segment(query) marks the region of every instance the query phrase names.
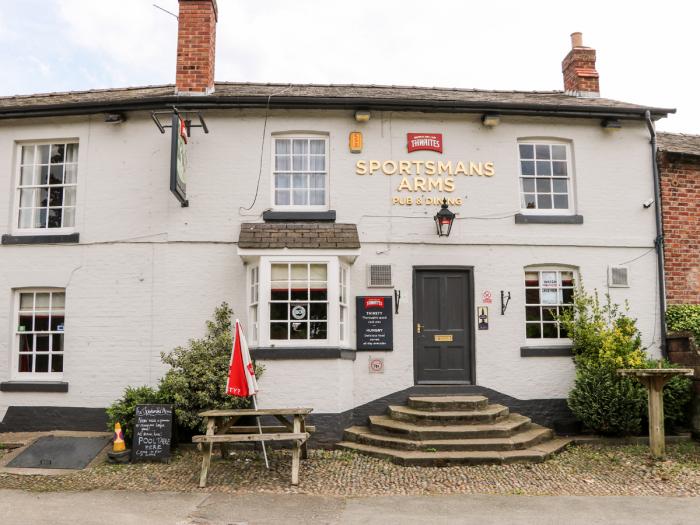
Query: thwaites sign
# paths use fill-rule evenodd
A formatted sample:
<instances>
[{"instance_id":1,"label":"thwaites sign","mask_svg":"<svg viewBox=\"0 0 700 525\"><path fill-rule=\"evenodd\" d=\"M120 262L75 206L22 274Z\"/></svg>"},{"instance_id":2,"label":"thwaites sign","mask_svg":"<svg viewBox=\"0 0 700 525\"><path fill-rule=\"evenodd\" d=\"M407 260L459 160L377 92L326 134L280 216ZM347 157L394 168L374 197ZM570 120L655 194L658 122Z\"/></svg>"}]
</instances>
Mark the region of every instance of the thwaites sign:
<instances>
[{"instance_id":1,"label":"thwaites sign","mask_svg":"<svg viewBox=\"0 0 700 525\"><path fill-rule=\"evenodd\" d=\"M393 350L393 320L392 297L388 296L357 296L356 301L356 320L357 350Z\"/></svg>"},{"instance_id":2,"label":"thwaites sign","mask_svg":"<svg viewBox=\"0 0 700 525\"><path fill-rule=\"evenodd\" d=\"M173 113L171 130L172 134L171 145L170 187L171 191L184 207L188 206L188 202L186 196L186 161L187 129L185 123L177 113Z\"/></svg>"},{"instance_id":3,"label":"thwaites sign","mask_svg":"<svg viewBox=\"0 0 700 525\"><path fill-rule=\"evenodd\" d=\"M409 133L407 135L407 151L410 153L416 151L434 151L439 153L443 153L443 143L442 134Z\"/></svg>"}]
</instances>

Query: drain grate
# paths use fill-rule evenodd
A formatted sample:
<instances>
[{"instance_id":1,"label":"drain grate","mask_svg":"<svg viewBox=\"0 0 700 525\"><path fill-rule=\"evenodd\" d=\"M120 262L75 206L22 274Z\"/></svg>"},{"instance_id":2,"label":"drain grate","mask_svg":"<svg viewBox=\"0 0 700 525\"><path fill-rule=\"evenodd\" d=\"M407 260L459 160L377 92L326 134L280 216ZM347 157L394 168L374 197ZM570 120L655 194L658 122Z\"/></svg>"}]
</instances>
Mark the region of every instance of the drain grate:
<instances>
[{"instance_id":1,"label":"drain grate","mask_svg":"<svg viewBox=\"0 0 700 525\"><path fill-rule=\"evenodd\" d=\"M61 436L45 436L38 439L9 463L6 467L21 468L73 469L84 469L110 441L110 437L97 437L93 438Z\"/></svg>"}]
</instances>

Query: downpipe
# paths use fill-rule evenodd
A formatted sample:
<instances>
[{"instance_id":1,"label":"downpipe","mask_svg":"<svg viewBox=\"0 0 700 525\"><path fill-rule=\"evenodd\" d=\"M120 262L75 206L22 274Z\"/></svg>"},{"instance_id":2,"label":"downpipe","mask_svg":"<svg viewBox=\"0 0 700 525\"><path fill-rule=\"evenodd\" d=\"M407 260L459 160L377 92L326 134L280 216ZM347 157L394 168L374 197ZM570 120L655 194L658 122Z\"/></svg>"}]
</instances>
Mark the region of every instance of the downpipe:
<instances>
[{"instance_id":1,"label":"downpipe","mask_svg":"<svg viewBox=\"0 0 700 525\"><path fill-rule=\"evenodd\" d=\"M656 237L654 242L657 256L658 284L661 336L661 342L660 346L662 358L668 358L667 347L666 302L665 266L663 222L661 203L661 184L657 158L657 136L652 118L649 109L644 114L645 121L650 135L651 155L654 184L654 196L656 227Z\"/></svg>"}]
</instances>

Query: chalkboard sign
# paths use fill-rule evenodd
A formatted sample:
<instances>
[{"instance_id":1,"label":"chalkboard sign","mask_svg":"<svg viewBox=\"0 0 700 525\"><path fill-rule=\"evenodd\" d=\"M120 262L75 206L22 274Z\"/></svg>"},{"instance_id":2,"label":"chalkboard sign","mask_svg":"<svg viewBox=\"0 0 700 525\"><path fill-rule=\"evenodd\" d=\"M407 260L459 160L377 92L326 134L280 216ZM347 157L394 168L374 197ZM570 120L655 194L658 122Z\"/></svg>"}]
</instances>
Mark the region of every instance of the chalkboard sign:
<instances>
[{"instance_id":1,"label":"chalkboard sign","mask_svg":"<svg viewBox=\"0 0 700 525\"><path fill-rule=\"evenodd\" d=\"M172 420L173 414L172 405L166 404L156 405L137 405L136 409L132 448L132 461L168 461L170 457L170 452L172 429Z\"/></svg>"},{"instance_id":2,"label":"chalkboard sign","mask_svg":"<svg viewBox=\"0 0 700 525\"><path fill-rule=\"evenodd\" d=\"M357 296L356 301L356 320L357 350L393 350L393 321L392 296Z\"/></svg>"}]
</instances>

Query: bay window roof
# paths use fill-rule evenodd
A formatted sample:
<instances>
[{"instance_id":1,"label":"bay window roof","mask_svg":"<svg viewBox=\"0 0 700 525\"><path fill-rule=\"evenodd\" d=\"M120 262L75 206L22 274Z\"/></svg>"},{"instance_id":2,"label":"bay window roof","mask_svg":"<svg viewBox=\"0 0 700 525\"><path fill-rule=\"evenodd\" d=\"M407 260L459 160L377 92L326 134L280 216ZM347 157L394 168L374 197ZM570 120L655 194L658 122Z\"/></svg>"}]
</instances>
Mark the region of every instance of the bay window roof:
<instances>
[{"instance_id":1,"label":"bay window roof","mask_svg":"<svg viewBox=\"0 0 700 525\"><path fill-rule=\"evenodd\" d=\"M360 249L360 243L356 225L354 224L291 222L285 223L242 223L240 233L238 247L242 249L296 248L309 249Z\"/></svg>"}]
</instances>

